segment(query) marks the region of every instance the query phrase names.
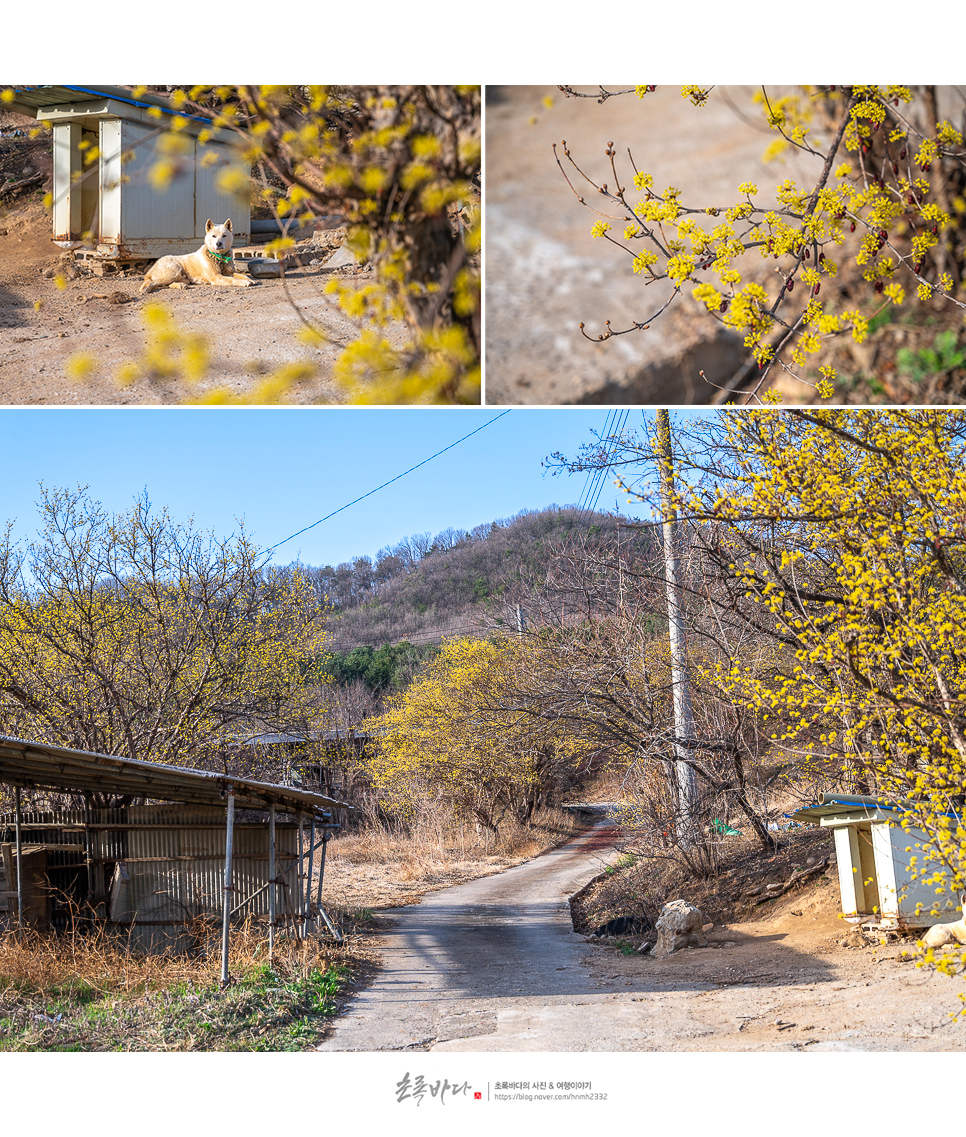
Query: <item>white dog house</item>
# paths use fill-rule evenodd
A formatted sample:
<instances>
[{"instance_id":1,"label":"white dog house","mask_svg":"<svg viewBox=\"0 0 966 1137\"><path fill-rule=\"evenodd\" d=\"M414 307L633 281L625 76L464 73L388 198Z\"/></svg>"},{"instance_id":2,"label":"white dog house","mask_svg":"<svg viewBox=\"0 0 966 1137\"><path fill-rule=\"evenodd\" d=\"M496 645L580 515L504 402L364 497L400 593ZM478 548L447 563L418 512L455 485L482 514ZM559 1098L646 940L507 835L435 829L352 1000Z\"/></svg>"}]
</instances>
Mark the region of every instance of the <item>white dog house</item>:
<instances>
[{"instance_id":1,"label":"white dog house","mask_svg":"<svg viewBox=\"0 0 966 1137\"><path fill-rule=\"evenodd\" d=\"M135 99L129 88L105 86L46 86L16 87L12 109L51 124L53 133L53 241L65 249L88 247L104 260L138 260L191 252L202 245L207 218L220 223L231 217L237 245L247 245L250 238L250 200L220 188L226 170L233 167L243 174L247 186L251 165L242 159L230 131L215 132L204 142L198 136L212 128L209 120L179 112L161 96L147 94ZM177 170L166 189L153 186L149 173L164 156L172 158ZM179 149L169 154L164 151L166 132L176 117L184 124L177 136ZM90 146L97 146L97 162L85 169L82 155Z\"/></svg>"},{"instance_id":2,"label":"white dog house","mask_svg":"<svg viewBox=\"0 0 966 1137\"><path fill-rule=\"evenodd\" d=\"M937 894L937 885L927 885L915 880L911 860L916 857L916 867L921 868L926 864L923 849L929 846L929 838L922 830L902 827L903 804L859 795L821 794L819 804L796 811L791 817L801 822L831 829L835 841L843 917L853 923L873 923L882 929L914 930L957 919L959 908L957 899L947 886L944 892Z\"/></svg>"}]
</instances>

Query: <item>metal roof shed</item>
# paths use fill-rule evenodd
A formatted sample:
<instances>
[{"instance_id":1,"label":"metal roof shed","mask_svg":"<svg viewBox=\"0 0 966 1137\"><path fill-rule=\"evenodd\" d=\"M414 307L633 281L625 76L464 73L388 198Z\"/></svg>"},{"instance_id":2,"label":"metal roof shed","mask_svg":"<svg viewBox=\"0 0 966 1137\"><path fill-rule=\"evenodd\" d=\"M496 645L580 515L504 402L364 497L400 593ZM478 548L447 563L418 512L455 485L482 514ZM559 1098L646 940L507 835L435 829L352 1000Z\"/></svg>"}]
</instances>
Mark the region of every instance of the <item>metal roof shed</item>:
<instances>
[{"instance_id":1,"label":"metal roof shed","mask_svg":"<svg viewBox=\"0 0 966 1137\"><path fill-rule=\"evenodd\" d=\"M0 735L0 782L15 786L16 890L6 889L16 895L18 913L22 913L24 900L21 873L24 822L20 800L23 787L88 795L98 792L205 807L224 809L224 867L222 893L222 982L228 983L228 949L230 918L237 907L233 863L236 806L269 812L265 842L267 876L259 891L268 890L269 950L274 946L278 886L289 887L277 865L276 814L277 808L297 816L296 922L304 931L310 916L313 854L320 846L323 854L331 829L336 827L333 812L352 808L344 803L317 793L217 773L77 750ZM84 833L87 865L104 862L105 856L92 856L93 845L89 833L134 828L165 829L164 817L133 822L130 818L91 823L89 819L77 830ZM181 850L149 850L149 859L168 861ZM250 838L238 849L243 856L253 856ZM207 847L196 851L209 861L212 850ZM303 837L303 818L308 820L308 840Z\"/></svg>"},{"instance_id":2,"label":"metal roof shed","mask_svg":"<svg viewBox=\"0 0 966 1137\"><path fill-rule=\"evenodd\" d=\"M923 863L922 850L931 844L928 834L917 828L901 826L908 804L869 796L822 793L819 804L798 810L791 815L797 821L832 829L835 843L843 917L853 923L873 923L883 930L917 930L954 917L958 909L956 897L949 888L937 895L935 885L926 885L915 879L912 857ZM939 914L930 914L938 906Z\"/></svg>"},{"instance_id":3,"label":"metal roof shed","mask_svg":"<svg viewBox=\"0 0 966 1137\"><path fill-rule=\"evenodd\" d=\"M211 131L211 120L181 113L167 100L151 93L135 99L129 88L100 85L70 86L46 85L16 87L12 109L53 126L53 241L68 250L91 242L98 258L138 260L191 252L201 246L209 217L219 223L231 217L237 245L246 245L250 239L250 202L218 187L223 171L234 167L248 180L251 172L229 131ZM149 177L150 170L164 155L165 133L175 118L181 125L178 136L185 151L174 154L179 170L166 190L154 188ZM97 163L85 172L82 157L88 146L97 146ZM201 132L211 132L211 137L203 142Z\"/></svg>"}]
</instances>

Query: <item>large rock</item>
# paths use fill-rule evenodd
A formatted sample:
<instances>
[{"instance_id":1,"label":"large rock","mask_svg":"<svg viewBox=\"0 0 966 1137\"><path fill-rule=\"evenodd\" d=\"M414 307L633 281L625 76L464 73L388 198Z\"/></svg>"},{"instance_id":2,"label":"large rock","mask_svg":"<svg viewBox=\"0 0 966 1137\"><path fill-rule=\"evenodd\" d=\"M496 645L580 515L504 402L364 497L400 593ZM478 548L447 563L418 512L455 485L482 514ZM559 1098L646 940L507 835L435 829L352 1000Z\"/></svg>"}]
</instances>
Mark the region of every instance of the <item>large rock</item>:
<instances>
[{"instance_id":1,"label":"large rock","mask_svg":"<svg viewBox=\"0 0 966 1137\"><path fill-rule=\"evenodd\" d=\"M656 924L658 936L657 941L650 953L653 958L663 958L682 948L696 945L702 947L709 946L703 932L704 916L697 907L682 899L666 903Z\"/></svg>"}]
</instances>

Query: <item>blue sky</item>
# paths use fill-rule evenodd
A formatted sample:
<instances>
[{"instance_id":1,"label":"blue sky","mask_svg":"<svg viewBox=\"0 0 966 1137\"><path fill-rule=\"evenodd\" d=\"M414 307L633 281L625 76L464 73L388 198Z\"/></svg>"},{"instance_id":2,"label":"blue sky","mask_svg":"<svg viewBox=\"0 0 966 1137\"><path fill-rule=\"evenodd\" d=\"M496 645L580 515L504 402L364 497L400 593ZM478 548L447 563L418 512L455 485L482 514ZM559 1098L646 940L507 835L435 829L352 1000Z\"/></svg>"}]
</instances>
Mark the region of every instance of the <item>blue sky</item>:
<instances>
[{"instance_id":1,"label":"blue sky","mask_svg":"<svg viewBox=\"0 0 966 1137\"><path fill-rule=\"evenodd\" d=\"M540 462L554 450L572 454L607 423L608 408L514 409L495 422L503 408L216 408L1 409L0 484L3 502L0 521L13 520L18 538L34 533L39 481L51 487L89 486L91 495L111 511L124 511L145 488L155 507L167 506L177 521L193 515L197 526L223 536L235 531L237 518L244 519L250 536L263 547L271 546L352 501L488 422L493 424L406 477L280 547L272 558L278 563L332 564L376 551L414 533L472 526L530 509L578 502L585 487L585 475L554 477L543 472ZM598 508L613 508L620 495L609 483L601 491ZM627 425L640 425L642 412L631 410ZM634 511L621 500L621 512Z\"/></svg>"}]
</instances>

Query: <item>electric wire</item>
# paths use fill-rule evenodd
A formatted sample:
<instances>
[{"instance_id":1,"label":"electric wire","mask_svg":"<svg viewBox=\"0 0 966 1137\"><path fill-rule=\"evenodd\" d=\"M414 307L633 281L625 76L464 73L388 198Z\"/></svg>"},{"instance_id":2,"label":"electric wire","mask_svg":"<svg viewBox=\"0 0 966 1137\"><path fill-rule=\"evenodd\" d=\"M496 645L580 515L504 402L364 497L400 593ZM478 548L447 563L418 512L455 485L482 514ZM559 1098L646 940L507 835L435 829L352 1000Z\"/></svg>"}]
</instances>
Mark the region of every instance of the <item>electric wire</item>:
<instances>
[{"instance_id":1,"label":"electric wire","mask_svg":"<svg viewBox=\"0 0 966 1137\"><path fill-rule=\"evenodd\" d=\"M510 412L512 408L508 408L477 428L413 466L364 494L349 502L316 521L262 551L262 555L268 555L286 543L307 532L352 506L364 500L432 461L488 427Z\"/></svg>"}]
</instances>

